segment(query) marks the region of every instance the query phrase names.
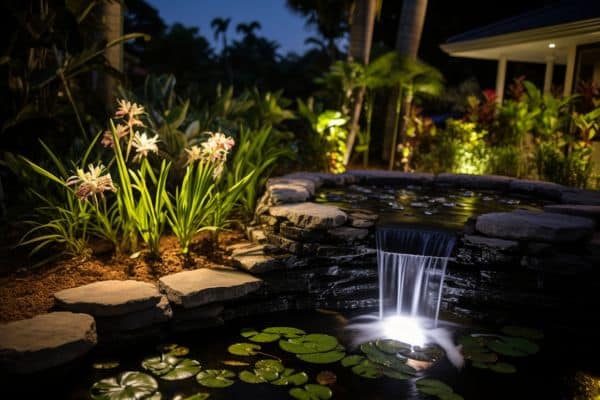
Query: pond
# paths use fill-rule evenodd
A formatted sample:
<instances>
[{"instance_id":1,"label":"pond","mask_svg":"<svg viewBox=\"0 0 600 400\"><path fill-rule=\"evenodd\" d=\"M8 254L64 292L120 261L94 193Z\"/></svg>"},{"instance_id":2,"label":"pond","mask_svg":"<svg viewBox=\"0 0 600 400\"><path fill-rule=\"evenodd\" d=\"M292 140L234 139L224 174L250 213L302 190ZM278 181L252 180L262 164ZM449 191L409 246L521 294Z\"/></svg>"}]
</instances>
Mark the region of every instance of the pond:
<instances>
[{"instance_id":1,"label":"pond","mask_svg":"<svg viewBox=\"0 0 600 400\"><path fill-rule=\"evenodd\" d=\"M434 226L439 228L456 229L462 229L470 217L492 212L512 211L516 209L539 210L549 202L543 200L524 197L510 196L498 191L483 190L479 191L463 189L426 186L399 186L352 185L342 188L324 188L316 193L316 202L331 204L347 210L365 209L379 214L378 225L386 225L409 224Z\"/></svg>"},{"instance_id":2,"label":"pond","mask_svg":"<svg viewBox=\"0 0 600 400\"><path fill-rule=\"evenodd\" d=\"M90 389L95 382L115 376L124 371L139 371L154 377L163 399L183 399L198 393L208 393L211 399L277 399L290 398L289 390L295 386L291 383L281 386L268 383L249 384L239 379L240 372L247 370L260 375L260 371L253 371L256 361L280 359L285 368L294 368L294 374L305 372L309 380L300 378L298 389L301 393L306 385L316 384L316 376L323 371L332 371L336 383L331 383L331 374L327 375L328 390L320 397L318 390L315 397L304 397L296 391L297 398L326 398L330 389L334 399L423 399L430 398L461 399L446 392L428 398L428 388L418 390L416 382L423 377L434 379L434 394L438 380L449 386L454 393L468 399L544 398L552 399L574 398L578 388L574 378L579 371L599 372L593 355L577 346L570 346L571 341L557 332L544 332L544 338L540 339L537 331L524 331L525 335L536 339L517 339L518 344L529 343L541 350L535 354L524 354L534 349L523 346L519 357L504 355L512 352L508 346L495 348L499 360L486 365L503 365L494 372L489 368L476 368L474 359L480 360L479 365L487 361L480 355L492 353L471 347L471 339L465 339L464 335L476 332L500 332L500 326L488 331L480 327L449 326L456 341L462 342L473 360L467 360L463 370L456 369L443 357L426 370L396 379L384 376L373 379L365 377L370 374L356 370L364 376L354 374L352 366L345 367L338 361L327 364L316 364L300 360L294 353L283 351L277 341L259 344L263 353L252 356L231 355L227 348L234 343L253 343L240 335L240 330L250 327L259 331L270 326L288 326L298 328L310 334L319 333L336 336L348 354L365 355L359 348L354 347L356 338L353 333L345 328L351 315L322 311L275 313L256 318L241 320L223 327L170 336L166 339L154 339L121 348L98 348L76 367L67 370L27 378L11 379L12 389L18 398L41 398L72 399L88 399ZM189 354L181 356L200 362L201 370L231 370L231 385L223 388L203 387L194 376L199 371L192 369L193 375L185 379L169 381L142 367L142 360L159 355L158 346L167 343L175 343L189 348ZM119 366L112 369L94 369L92 364L118 360ZM518 330L510 334L523 333Z\"/></svg>"}]
</instances>

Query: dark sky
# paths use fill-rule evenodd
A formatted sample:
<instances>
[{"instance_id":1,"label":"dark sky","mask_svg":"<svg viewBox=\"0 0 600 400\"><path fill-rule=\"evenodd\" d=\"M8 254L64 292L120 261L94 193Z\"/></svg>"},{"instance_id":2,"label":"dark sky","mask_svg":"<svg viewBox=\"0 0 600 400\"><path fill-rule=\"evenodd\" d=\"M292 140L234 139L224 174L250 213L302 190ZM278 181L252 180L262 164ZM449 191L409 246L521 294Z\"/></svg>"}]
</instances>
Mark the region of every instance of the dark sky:
<instances>
[{"instance_id":1,"label":"dark sky","mask_svg":"<svg viewBox=\"0 0 600 400\"><path fill-rule=\"evenodd\" d=\"M210 27L210 21L216 17L232 17L228 33L230 38L236 38L235 27L238 23L256 20L260 22L262 26L259 34L279 43L281 47L279 51L282 55L292 51L303 53L306 48L303 41L308 37L315 34L313 30L305 26L305 21L302 16L295 14L286 7L285 0L147 0L151 5L158 9L161 17L169 24L180 22L187 26L194 26L200 28L200 33L213 43L217 50L220 50L220 43L215 43L212 29Z\"/></svg>"}]
</instances>

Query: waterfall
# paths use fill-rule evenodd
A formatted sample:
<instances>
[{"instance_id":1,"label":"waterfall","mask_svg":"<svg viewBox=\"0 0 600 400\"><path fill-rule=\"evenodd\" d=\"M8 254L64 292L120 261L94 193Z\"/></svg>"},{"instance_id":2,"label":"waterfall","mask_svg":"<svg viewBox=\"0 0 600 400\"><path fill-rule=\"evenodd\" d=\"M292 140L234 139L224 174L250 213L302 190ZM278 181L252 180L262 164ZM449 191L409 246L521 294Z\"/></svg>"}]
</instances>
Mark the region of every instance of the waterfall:
<instances>
[{"instance_id":1,"label":"waterfall","mask_svg":"<svg viewBox=\"0 0 600 400\"><path fill-rule=\"evenodd\" d=\"M443 284L447 263L455 243L455 236L448 232L427 230L411 227L378 227L376 234L379 287L379 319L392 315L407 315L413 317L418 317L431 321L433 327L437 326Z\"/></svg>"}]
</instances>

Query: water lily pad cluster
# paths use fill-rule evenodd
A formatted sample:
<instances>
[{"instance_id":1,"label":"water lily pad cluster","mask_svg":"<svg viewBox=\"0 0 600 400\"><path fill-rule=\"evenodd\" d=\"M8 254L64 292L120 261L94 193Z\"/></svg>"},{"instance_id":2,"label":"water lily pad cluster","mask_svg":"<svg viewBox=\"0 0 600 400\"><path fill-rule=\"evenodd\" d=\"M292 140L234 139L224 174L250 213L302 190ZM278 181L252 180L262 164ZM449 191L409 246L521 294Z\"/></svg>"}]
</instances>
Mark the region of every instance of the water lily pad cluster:
<instances>
[{"instance_id":1,"label":"water lily pad cluster","mask_svg":"<svg viewBox=\"0 0 600 400\"><path fill-rule=\"evenodd\" d=\"M303 361L316 364L325 364L334 363L344 358L346 354L345 349L334 336L318 333L281 339L278 346L284 351L295 354L297 358Z\"/></svg>"},{"instance_id":2,"label":"water lily pad cluster","mask_svg":"<svg viewBox=\"0 0 600 400\"><path fill-rule=\"evenodd\" d=\"M195 375L200 371L201 367L198 361L186 358L180 358L166 354L161 355L161 356L148 358L142 361L142 367L165 380L180 380L189 378Z\"/></svg>"},{"instance_id":3,"label":"water lily pad cluster","mask_svg":"<svg viewBox=\"0 0 600 400\"><path fill-rule=\"evenodd\" d=\"M517 369L514 365L500 360L498 356L504 356L516 358L532 355L538 352L540 348L534 340L543 338L543 333L535 329L510 326L502 328L503 335L491 335L475 334L464 336L459 339L459 343L462 347L463 354L467 360L471 361L472 366L482 369L487 369L499 373L515 373Z\"/></svg>"},{"instance_id":4,"label":"water lily pad cluster","mask_svg":"<svg viewBox=\"0 0 600 400\"><path fill-rule=\"evenodd\" d=\"M363 355L350 355L341 360L342 366L351 368L354 373L364 378L373 379L379 378L383 376L387 376L394 379L408 379L416 375L417 371L406 363L410 359L400 353L405 351L407 345L401 342L390 340L379 340L365 343L360 346Z\"/></svg>"},{"instance_id":5,"label":"water lily pad cluster","mask_svg":"<svg viewBox=\"0 0 600 400\"><path fill-rule=\"evenodd\" d=\"M244 382L252 384L266 383L270 383L277 386L294 385L298 386L306 383L309 379L308 375L304 372L300 372L290 368L286 368L281 361L272 359L263 359L256 362L253 370L244 370L239 373L239 378Z\"/></svg>"},{"instance_id":6,"label":"water lily pad cluster","mask_svg":"<svg viewBox=\"0 0 600 400\"><path fill-rule=\"evenodd\" d=\"M162 396L158 390L158 384L156 380L149 375L140 372L130 371L121 373L118 377L113 377L101 380L93 384L90 390L90 395L93 400L114 400L130 398L133 399L156 400L160 400Z\"/></svg>"},{"instance_id":7,"label":"water lily pad cluster","mask_svg":"<svg viewBox=\"0 0 600 400\"><path fill-rule=\"evenodd\" d=\"M438 397L441 400L463 400L462 396L454 392L454 390L448 385L440 380L428 378L422 378L415 382L417 388L419 392Z\"/></svg>"}]
</instances>

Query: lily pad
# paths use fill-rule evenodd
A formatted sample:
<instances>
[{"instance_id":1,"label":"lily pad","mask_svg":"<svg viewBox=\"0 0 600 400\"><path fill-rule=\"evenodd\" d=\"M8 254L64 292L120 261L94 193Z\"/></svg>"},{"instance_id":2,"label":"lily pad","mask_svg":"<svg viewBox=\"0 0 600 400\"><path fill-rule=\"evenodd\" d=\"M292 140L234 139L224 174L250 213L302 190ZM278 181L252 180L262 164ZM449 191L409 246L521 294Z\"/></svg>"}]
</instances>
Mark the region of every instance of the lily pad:
<instances>
[{"instance_id":1,"label":"lily pad","mask_svg":"<svg viewBox=\"0 0 600 400\"><path fill-rule=\"evenodd\" d=\"M205 400L210 397L210 394L201 392L185 398L181 399L182 400Z\"/></svg>"},{"instance_id":2,"label":"lily pad","mask_svg":"<svg viewBox=\"0 0 600 400\"><path fill-rule=\"evenodd\" d=\"M519 337L527 339L536 340L540 340L544 338L544 334L542 331L535 329L526 327L512 326L506 326L501 329L502 333L509 336Z\"/></svg>"},{"instance_id":3,"label":"lily pad","mask_svg":"<svg viewBox=\"0 0 600 400\"><path fill-rule=\"evenodd\" d=\"M352 367L352 372L364 378L373 379L380 378L383 374L383 368L379 365L367 359L366 359L357 364Z\"/></svg>"},{"instance_id":4,"label":"lily pad","mask_svg":"<svg viewBox=\"0 0 600 400\"><path fill-rule=\"evenodd\" d=\"M294 369L287 368L281 373L279 378L271 382L271 384L281 386L291 384L297 386L305 384L309 379L308 375L304 372L295 372Z\"/></svg>"},{"instance_id":5,"label":"lily pad","mask_svg":"<svg viewBox=\"0 0 600 400\"><path fill-rule=\"evenodd\" d=\"M423 378L416 381L416 386L419 391L426 394L434 395L439 397L440 395L454 392L452 388L440 380L428 378Z\"/></svg>"},{"instance_id":6,"label":"lily pad","mask_svg":"<svg viewBox=\"0 0 600 400\"><path fill-rule=\"evenodd\" d=\"M195 375L200 371L201 367L198 361L186 358L179 358L164 354L158 357L148 358L142 361L142 367L161 377L161 379L168 380L179 380L186 379Z\"/></svg>"},{"instance_id":7,"label":"lily pad","mask_svg":"<svg viewBox=\"0 0 600 400\"><path fill-rule=\"evenodd\" d=\"M198 383L206 387L213 388L224 388L232 385L235 381L231 378L235 378L236 374L229 370L223 369L221 370L208 370L202 371L196 375L196 379Z\"/></svg>"},{"instance_id":8,"label":"lily pad","mask_svg":"<svg viewBox=\"0 0 600 400\"><path fill-rule=\"evenodd\" d=\"M221 363L228 366L234 366L236 367L247 366L251 365L247 362L246 362L235 360L222 360Z\"/></svg>"},{"instance_id":9,"label":"lily pad","mask_svg":"<svg viewBox=\"0 0 600 400\"><path fill-rule=\"evenodd\" d=\"M282 372L286 369L285 368L281 362L277 360L271 359L262 359L264 360L260 360L255 363L255 368L258 369L270 369L278 373Z\"/></svg>"},{"instance_id":10,"label":"lily pad","mask_svg":"<svg viewBox=\"0 0 600 400\"><path fill-rule=\"evenodd\" d=\"M344 357L341 361L341 365L344 367L350 367L354 366L358 364L365 359L365 357L361 355L351 355Z\"/></svg>"},{"instance_id":11,"label":"lily pad","mask_svg":"<svg viewBox=\"0 0 600 400\"><path fill-rule=\"evenodd\" d=\"M339 361L345 357L346 353L342 351L336 350L332 350L332 351L316 353L301 354L297 354L297 358L310 363L320 364L324 364L333 363Z\"/></svg>"},{"instance_id":12,"label":"lily pad","mask_svg":"<svg viewBox=\"0 0 600 400\"><path fill-rule=\"evenodd\" d=\"M498 358L497 354L490 352L464 352L463 355L464 355L466 359L473 361L471 362L484 363L492 363L497 362Z\"/></svg>"},{"instance_id":13,"label":"lily pad","mask_svg":"<svg viewBox=\"0 0 600 400\"><path fill-rule=\"evenodd\" d=\"M113 377L101 380L93 384L90 390L90 395L93 400L116 400L125 398L148 399L157 400L161 398L158 388L158 384L156 380L149 375L143 373L131 371L121 373L117 378Z\"/></svg>"},{"instance_id":14,"label":"lily pad","mask_svg":"<svg viewBox=\"0 0 600 400\"><path fill-rule=\"evenodd\" d=\"M402 351L411 351L411 345L402 342L390 339L381 339L374 342L378 349L388 354L394 355Z\"/></svg>"},{"instance_id":15,"label":"lily pad","mask_svg":"<svg viewBox=\"0 0 600 400\"><path fill-rule=\"evenodd\" d=\"M264 377L256 373L256 371L251 371L245 370L240 372L238 376L239 376L240 380L241 380L246 383L253 384L265 383L268 381Z\"/></svg>"},{"instance_id":16,"label":"lily pad","mask_svg":"<svg viewBox=\"0 0 600 400\"><path fill-rule=\"evenodd\" d=\"M489 369L495 372L499 373L503 373L508 374L517 372L516 371L516 367L511 364L503 362L498 363L489 365Z\"/></svg>"},{"instance_id":17,"label":"lily pad","mask_svg":"<svg viewBox=\"0 0 600 400\"><path fill-rule=\"evenodd\" d=\"M285 338L297 338L306 334L306 332L300 329L293 327L268 327L263 330L263 332L268 333L273 333L278 334Z\"/></svg>"},{"instance_id":18,"label":"lily pad","mask_svg":"<svg viewBox=\"0 0 600 400\"><path fill-rule=\"evenodd\" d=\"M413 376L409 374L389 368L385 368L382 370L384 375L390 378L400 380L404 380L411 379Z\"/></svg>"},{"instance_id":19,"label":"lily pad","mask_svg":"<svg viewBox=\"0 0 600 400\"><path fill-rule=\"evenodd\" d=\"M244 356L248 356L255 355L257 351L261 349L261 345L250 343L236 343L228 347L228 352L235 355Z\"/></svg>"},{"instance_id":20,"label":"lily pad","mask_svg":"<svg viewBox=\"0 0 600 400\"><path fill-rule=\"evenodd\" d=\"M301 388L294 388L290 389L289 394L294 398L298 400L327 400L331 398L333 394L330 388L326 386L317 384L308 384Z\"/></svg>"},{"instance_id":21,"label":"lily pad","mask_svg":"<svg viewBox=\"0 0 600 400\"><path fill-rule=\"evenodd\" d=\"M487 341L487 346L490 350L503 355L515 357L521 357L537 353L539 351L539 347L537 344L526 339L513 337L499 337L488 342Z\"/></svg>"},{"instance_id":22,"label":"lily pad","mask_svg":"<svg viewBox=\"0 0 600 400\"><path fill-rule=\"evenodd\" d=\"M92 368L100 370L112 369L116 368L121 364L117 361L106 361L104 362L97 362L92 364Z\"/></svg>"},{"instance_id":23,"label":"lily pad","mask_svg":"<svg viewBox=\"0 0 600 400\"><path fill-rule=\"evenodd\" d=\"M188 354L189 354L189 348L175 344L165 344L167 345L162 345L158 347L159 351L164 354L170 355L171 356L182 357Z\"/></svg>"},{"instance_id":24,"label":"lily pad","mask_svg":"<svg viewBox=\"0 0 600 400\"><path fill-rule=\"evenodd\" d=\"M376 346L374 342L369 342L361 345L360 348L370 361L381 365L390 368L403 372L408 373L415 374L416 372L414 369L406 365L406 358L401 358L395 355L389 354L382 351Z\"/></svg>"},{"instance_id":25,"label":"lily pad","mask_svg":"<svg viewBox=\"0 0 600 400\"><path fill-rule=\"evenodd\" d=\"M322 385L331 385L337 382L337 377L335 373L331 371L322 371L317 375L316 379L318 383Z\"/></svg>"},{"instance_id":26,"label":"lily pad","mask_svg":"<svg viewBox=\"0 0 600 400\"><path fill-rule=\"evenodd\" d=\"M285 351L298 354L304 354L330 351L334 349L338 346L338 340L332 336L324 334L309 334L295 338L291 338L284 340L283 339L279 341L279 346Z\"/></svg>"},{"instance_id":27,"label":"lily pad","mask_svg":"<svg viewBox=\"0 0 600 400\"><path fill-rule=\"evenodd\" d=\"M247 328L241 330L240 334L244 337L251 341L259 343L267 343L276 341L280 339L281 335L274 333L259 332L253 329Z\"/></svg>"}]
</instances>

